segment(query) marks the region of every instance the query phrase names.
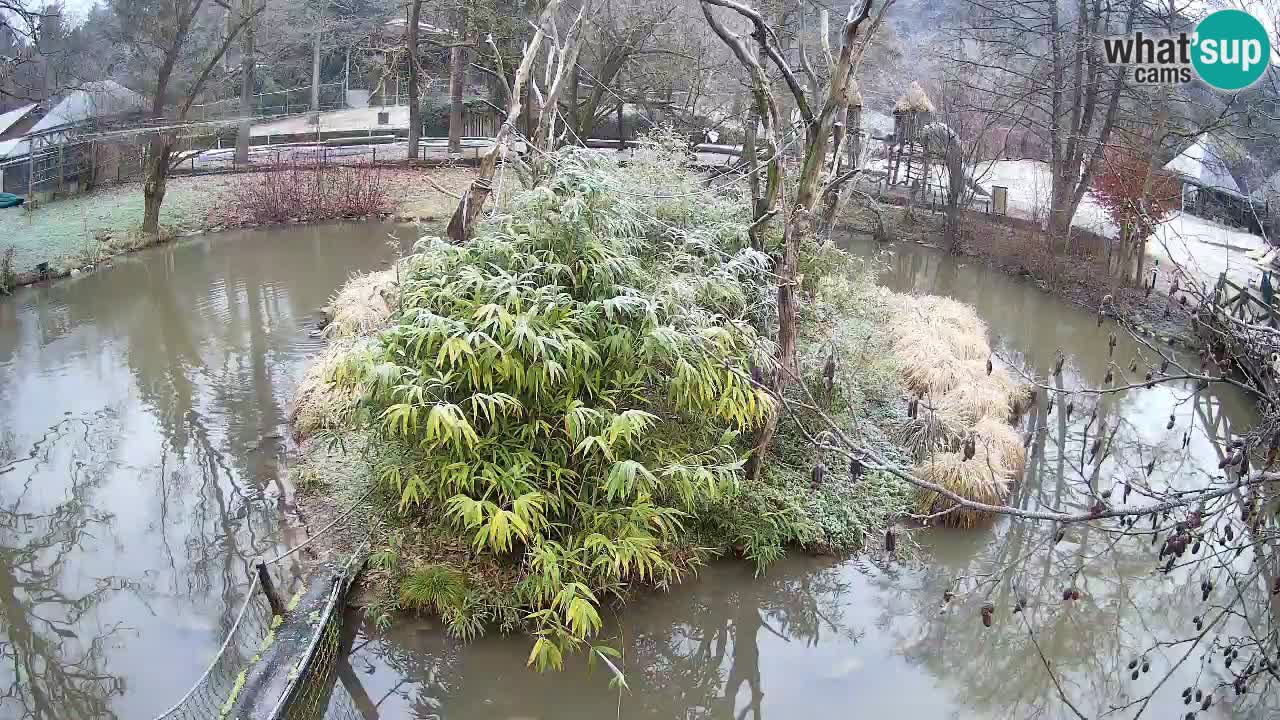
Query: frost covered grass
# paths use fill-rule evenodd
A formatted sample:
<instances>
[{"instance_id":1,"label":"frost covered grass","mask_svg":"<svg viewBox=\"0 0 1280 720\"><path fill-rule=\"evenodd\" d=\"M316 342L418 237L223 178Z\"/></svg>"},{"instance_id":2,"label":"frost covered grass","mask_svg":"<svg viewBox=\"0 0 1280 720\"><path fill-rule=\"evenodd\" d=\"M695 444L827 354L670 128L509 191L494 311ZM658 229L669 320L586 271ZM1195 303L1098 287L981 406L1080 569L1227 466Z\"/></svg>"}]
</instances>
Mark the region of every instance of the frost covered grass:
<instances>
[{"instance_id":1,"label":"frost covered grass","mask_svg":"<svg viewBox=\"0 0 1280 720\"><path fill-rule=\"evenodd\" d=\"M0 211L0 236L13 243L15 250L14 267L17 272L30 272L40 262L48 262L53 266L78 266L116 252L133 248L120 246L142 222L143 199L140 184L126 184L96 190L92 193L70 197L42 204L29 210L27 206ZM175 178L170 181L161 215L161 224L176 229L199 228L225 180L220 177Z\"/></svg>"}]
</instances>

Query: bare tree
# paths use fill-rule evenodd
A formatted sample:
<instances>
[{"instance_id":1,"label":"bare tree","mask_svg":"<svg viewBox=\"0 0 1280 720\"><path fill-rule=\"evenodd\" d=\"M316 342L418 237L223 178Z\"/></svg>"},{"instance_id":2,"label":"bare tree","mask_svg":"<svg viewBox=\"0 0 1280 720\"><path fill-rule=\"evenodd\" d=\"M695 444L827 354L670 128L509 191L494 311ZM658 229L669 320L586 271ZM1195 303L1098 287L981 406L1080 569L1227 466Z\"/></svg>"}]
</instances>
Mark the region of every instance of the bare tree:
<instances>
[{"instance_id":1,"label":"bare tree","mask_svg":"<svg viewBox=\"0 0 1280 720\"><path fill-rule=\"evenodd\" d=\"M243 164L248 164L252 122L255 112L254 104L255 72L256 57L255 52L255 24L252 18L256 12L255 8L256 0L240 0L238 16L229 13L229 18L251 18L243 22L242 37L242 52L240 72L240 121L238 127L235 154L235 162Z\"/></svg>"},{"instance_id":2,"label":"bare tree","mask_svg":"<svg viewBox=\"0 0 1280 720\"><path fill-rule=\"evenodd\" d=\"M454 39L450 51L450 74L449 78L450 104L448 150L451 157L460 156L464 103L464 88L467 70L465 39L467 32L467 10L465 2L460 2L456 10Z\"/></svg>"},{"instance_id":3,"label":"bare tree","mask_svg":"<svg viewBox=\"0 0 1280 720\"><path fill-rule=\"evenodd\" d=\"M156 129L149 135L146 152L143 189L144 201L143 233L159 235L161 210L178 134L171 126L184 123L192 106L238 34L265 6L260 4L248 12L241 12L220 40L209 43L208 39L217 35L210 26L209 9L203 0L111 0L119 40L139 65L147 99L146 118ZM230 6L221 5L230 13Z\"/></svg>"},{"instance_id":4,"label":"bare tree","mask_svg":"<svg viewBox=\"0 0 1280 720\"><path fill-rule=\"evenodd\" d=\"M844 133L836 130L837 120L847 113L852 96L852 74L859 51L859 30L871 15L873 0L851 5L839 35L841 48L832 58L827 86L812 97L822 103L812 102L802 82L786 58L776 32L757 10L731 0L701 0L704 16L712 28L750 74L758 114L762 117L767 186L755 209L757 226L766 224L776 212L776 198L785 174L777 134L779 106L762 63L767 61L777 70L801 117L804 146L790 208L784 208L783 245L776 262L778 323L776 360L779 369L769 384L774 391L780 391L795 371L798 312L797 266L801 244L815 236L818 219L816 212L823 197L853 178L859 168L837 173L830 171L838 165ZM759 477L764 456L776 430L778 417L774 414L757 433L747 471L752 478ZM755 49L750 48L745 37L730 30L712 8L726 8L748 22Z\"/></svg>"},{"instance_id":5,"label":"bare tree","mask_svg":"<svg viewBox=\"0 0 1280 720\"><path fill-rule=\"evenodd\" d=\"M540 17L537 30L525 48L523 56L512 81L508 82L504 71L500 66L494 74L501 84L507 105L504 121L497 132L492 146L481 160L477 177L462 196L448 225L447 234L456 242L464 242L470 238L472 228L492 190L492 182L500 156L505 153L507 145L515 131L514 126L523 110L527 85L531 89L538 107L544 111L540 115L550 116L540 123L535 138L525 140L537 144L537 138L553 138L555 134L554 112L544 112L548 108L554 110L557 97L568 73L572 67L585 8L580 8L566 36L562 39L556 30L554 19L559 0L549 0ZM543 80L547 89L544 93L532 78L535 63L542 50L543 43L548 41L548 60ZM493 52L496 61L500 63L501 56L491 35L486 40Z\"/></svg>"},{"instance_id":6,"label":"bare tree","mask_svg":"<svg viewBox=\"0 0 1280 720\"><path fill-rule=\"evenodd\" d=\"M1050 235L1065 246L1069 241L1071 222L1102 158L1102 152L1116 123L1125 86L1124 68L1108 66L1100 52L1102 37L1131 31L1141 4L1140 0L1117 3L1095 1L1064 5L1056 0L1032 0L1016 3L967 0L969 22L962 30L956 53L947 59L956 72L987 78L1002 96L1001 104L1046 137L1050 155L1051 188L1048 223Z\"/></svg>"},{"instance_id":7,"label":"bare tree","mask_svg":"<svg viewBox=\"0 0 1280 720\"><path fill-rule=\"evenodd\" d=\"M422 0L411 0L406 28L406 45L409 58L409 85L408 92L409 114L409 125L407 139L409 160L416 160L419 155L419 144L421 129L421 104L419 96L420 68L418 46L419 29L421 17Z\"/></svg>"}]
</instances>

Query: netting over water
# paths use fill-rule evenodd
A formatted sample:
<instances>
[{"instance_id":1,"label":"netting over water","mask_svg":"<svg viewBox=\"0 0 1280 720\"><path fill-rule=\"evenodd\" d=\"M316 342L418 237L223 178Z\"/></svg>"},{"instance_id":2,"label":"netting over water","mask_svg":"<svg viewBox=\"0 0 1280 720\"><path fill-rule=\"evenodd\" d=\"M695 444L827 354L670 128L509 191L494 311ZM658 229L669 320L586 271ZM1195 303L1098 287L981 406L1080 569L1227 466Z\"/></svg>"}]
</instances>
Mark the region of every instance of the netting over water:
<instances>
[{"instance_id":1,"label":"netting over water","mask_svg":"<svg viewBox=\"0 0 1280 720\"><path fill-rule=\"evenodd\" d=\"M203 720L209 718L227 718L244 683L245 673L271 629L274 615L255 575L249 585L245 599L221 649L205 673L185 696L167 711L158 716L156 720Z\"/></svg>"},{"instance_id":2,"label":"netting over water","mask_svg":"<svg viewBox=\"0 0 1280 720\"><path fill-rule=\"evenodd\" d=\"M311 592L301 592L288 605L283 615L274 615L258 576L254 575L247 588L247 595L221 648L207 670L184 697L155 720L348 720L359 720L365 717L340 679L346 654L341 639L346 593L355 570L354 560L344 568L317 571L309 582L314 583Z\"/></svg>"}]
</instances>

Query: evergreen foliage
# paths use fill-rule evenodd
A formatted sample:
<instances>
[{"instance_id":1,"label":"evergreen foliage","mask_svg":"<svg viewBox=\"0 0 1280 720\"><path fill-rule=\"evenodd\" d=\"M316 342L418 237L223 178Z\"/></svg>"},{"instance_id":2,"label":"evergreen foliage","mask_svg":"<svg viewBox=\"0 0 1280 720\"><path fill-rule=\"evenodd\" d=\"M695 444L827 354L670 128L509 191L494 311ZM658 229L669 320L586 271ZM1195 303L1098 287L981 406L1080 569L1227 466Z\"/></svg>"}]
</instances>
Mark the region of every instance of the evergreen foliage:
<instances>
[{"instance_id":1,"label":"evergreen foliage","mask_svg":"<svg viewBox=\"0 0 1280 720\"><path fill-rule=\"evenodd\" d=\"M612 192L603 175L618 173L585 153L568 153L550 183L521 194L466 247L425 240L408 264L397 322L379 337L379 350L339 367L334 378L363 392L357 416L368 422L384 451L377 477L396 494L402 511L442 514L478 553L498 557L521 567L515 602L529 608L539 639L530 664L555 668L566 650L576 647L599 631L602 598L621 595L630 583L664 584L676 579L692 558L687 523L738 492L745 449L738 436L760 424L773 406L770 396L750 384L751 367L770 356L750 324L750 301L765 283L766 258L744 247L746 213L705 198L700 206L671 207L635 193ZM442 568L414 571L401 585L401 600L410 607L432 606L446 616L469 597Z\"/></svg>"},{"instance_id":2,"label":"evergreen foliage","mask_svg":"<svg viewBox=\"0 0 1280 720\"><path fill-rule=\"evenodd\" d=\"M438 614L452 634L468 639L490 624L509 630L522 623L537 636L528 664L539 669L560 667L566 653L585 650L604 659L610 648L590 645L602 627L601 606L638 586L666 586L710 554L735 551L763 572L791 546L841 552L865 543L908 507L909 489L898 479L873 473L850 477L847 464L813 442L804 428L822 425L803 409L784 414L764 476L748 483L743 472L752 434L774 409L775 401L750 380L771 374L775 348L764 337L777 322L770 259L749 247L749 199L707 185L683 166L687 159L679 143L661 137L621 169L587 152L571 150L553 155L554 174L544 183L507 199L465 247L425 238L399 268L400 281L389 327L326 365L336 404L355 402L329 414L362 433L391 514L401 525L373 561L395 589L376 606L380 622L391 606ZM882 327L889 320L872 272L830 246L805 247L800 382L789 384L802 409L811 392L849 433L874 437L884 453L906 458L877 428L901 417L902 389ZM824 387L824 359L839 357L832 388ZM816 461L832 465L823 483L811 480Z\"/></svg>"}]
</instances>

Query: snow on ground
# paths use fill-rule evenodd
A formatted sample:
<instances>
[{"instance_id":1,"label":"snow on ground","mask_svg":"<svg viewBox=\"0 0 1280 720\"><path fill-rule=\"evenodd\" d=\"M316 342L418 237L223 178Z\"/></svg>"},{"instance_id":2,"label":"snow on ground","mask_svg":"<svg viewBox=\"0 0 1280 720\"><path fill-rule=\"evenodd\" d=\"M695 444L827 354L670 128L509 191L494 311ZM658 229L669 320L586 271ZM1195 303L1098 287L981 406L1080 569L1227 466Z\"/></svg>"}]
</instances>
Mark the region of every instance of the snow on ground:
<instances>
[{"instance_id":1,"label":"snow on ground","mask_svg":"<svg viewBox=\"0 0 1280 720\"><path fill-rule=\"evenodd\" d=\"M1223 271L1235 283L1242 285L1260 280L1263 268L1245 253L1264 248L1264 239L1241 229L1227 227L1186 213L1177 212L1157 229L1147 245L1148 257L1159 261L1162 268L1168 268L1172 260L1211 287ZM1047 164L1033 160L1010 160L980 164L975 173L978 183L988 189L997 185L1007 187L1011 212L1020 216L1043 221L1047 214L1051 187L1051 180ZM1073 226L1114 238L1118 230L1091 193L1085 193L1073 221ZM933 177L934 182L946 184L946 170L938 166ZM870 164L873 169L887 170L887 161L879 160Z\"/></svg>"},{"instance_id":2,"label":"snow on ground","mask_svg":"<svg viewBox=\"0 0 1280 720\"><path fill-rule=\"evenodd\" d=\"M405 106L376 106L321 112L319 116L321 131L345 131L372 130L375 135L378 130L408 129L409 107ZM252 136L261 136L281 134L303 134L317 132L317 126L309 123L309 116L305 114L280 119L265 123L254 125L251 130ZM378 124L377 119L378 112L388 112L390 121L386 124Z\"/></svg>"}]
</instances>

